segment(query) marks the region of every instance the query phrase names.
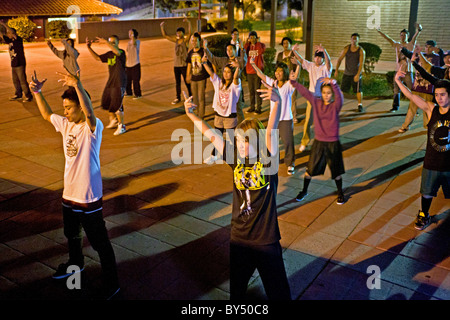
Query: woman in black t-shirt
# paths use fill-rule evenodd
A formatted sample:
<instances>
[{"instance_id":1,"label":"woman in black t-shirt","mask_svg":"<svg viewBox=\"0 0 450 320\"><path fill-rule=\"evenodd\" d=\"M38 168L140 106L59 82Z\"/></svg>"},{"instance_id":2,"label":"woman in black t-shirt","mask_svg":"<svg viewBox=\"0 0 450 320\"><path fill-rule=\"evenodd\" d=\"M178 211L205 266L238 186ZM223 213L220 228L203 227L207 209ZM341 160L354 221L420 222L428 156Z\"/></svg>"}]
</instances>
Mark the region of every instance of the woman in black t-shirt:
<instances>
[{"instance_id":1,"label":"woman in black t-shirt","mask_svg":"<svg viewBox=\"0 0 450 320\"><path fill-rule=\"evenodd\" d=\"M258 90L264 100L271 100L275 102L271 110L266 130L258 119L246 119L237 126L234 144L225 143L224 138L203 121L192 111L196 107L192 102L192 98L185 97L185 107L186 113L198 130L213 143L217 150L222 150L223 158L233 170L233 196L230 249L230 300L245 298L248 282L256 268L259 272L268 298L272 300L291 300L290 290L282 257L282 251L280 243L280 233L277 218L277 211L276 200L278 177L278 136L276 132L280 116L280 108L281 99L277 89L266 85L267 89Z\"/></svg>"}]
</instances>

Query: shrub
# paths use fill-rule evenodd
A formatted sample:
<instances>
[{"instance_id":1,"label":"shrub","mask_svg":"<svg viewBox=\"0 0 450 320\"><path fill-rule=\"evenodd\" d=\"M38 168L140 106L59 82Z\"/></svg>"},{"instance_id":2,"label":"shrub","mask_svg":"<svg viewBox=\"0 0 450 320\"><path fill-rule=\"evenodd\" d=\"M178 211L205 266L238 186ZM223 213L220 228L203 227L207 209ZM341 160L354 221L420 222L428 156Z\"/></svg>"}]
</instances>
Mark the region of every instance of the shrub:
<instances>
[{"instance_id":1,"label":"shrub","mask_svg":"<svg viewBox=\"0 0 450 320\"><path fill-rule=\"evenodd\" d=\"M251 21L247 19L243 19L245 20L235 21L235 27L240 31L251 31L253 27L253 25Z\"/></svg>"},{"instance_id":2,"label":"shrub","mask_svg":"<svg viewBox=\"0 0 450 320\"><path fill-rule=\"evenodd\" d=\"M217 31L226 31L227 29L227 23L228 19L226 18L220 18L222 19L217 19L211 20L211 23Z\"/></svg>"},{"instance_id":3,"label":"shrub","mask_svg":"<svg viewBox=\"0 0 450 320\"><path fill-rule=\"evenodd\" d=\"M225 57L227 56L226 51L226 46L230 43L231 39L231 36L226 34L220 34L218 35L210 36L206 38L208 41L208 48L211 52L214 55L218 57Z\"/></svg>"},{"instance_id":4,"label":"shrub","mask_svg":"<svg viewBox=\"0 0 450 320\"><path fill-rule=\"evenodd\" d=\"M70 30L67 25L67 21L61 20L54 20L47 23L48 36L52 38L61 39L63 39L68 38L71 32L71 28Z\"/></svg>"},{"instance_id":5,"label":"shrub","mask_svg":"<svg viewBox=\"0 0 450 320\"><path fill-rule=\"evenodd\" d=\"M18 36L19 36L25 41L32 41L34 38L34 29L36 28L36 24L30 20L26 17L16 17L18 18L10 19L8 22L8 26L15 29Z\"/></svg>"},{"instance_id":6,"label":"shrub","mask_svg":"<svg viewBox=\"0 0 450 320\"><path fill-rule=\"evenodd\" d=\"M275 48L270 48L266 47L264 54L264 74L272 78L274 78L275 68L275 64L276 66L275 60L277 52Z\"/></svg>"},{"instance_id":7,"label":"shrub","mask_svg":"<svg viewBox=\"0 0 450 320\"><path fill-rule=\"evenodd\" d=\"M285 29L285 36L286 36L292 39L293 41L302 38L303 34L301 26L301 22L299 18L289 17L282 21L281 24L283 29Z\"/></svg>"},{"instance_id":8,"label":"shrub","mask_svg":"<svg viewBox=\"0 0 450 320\"><path fill-rule=\"evenodd\" d=\"M374 64L378 62L381 54L382 50L378 45L370 43L360 42L359 44L365 51L366 55L364 63L364 72L367 74L371 74L375 68Z\"/></svg>"}]
</instances>

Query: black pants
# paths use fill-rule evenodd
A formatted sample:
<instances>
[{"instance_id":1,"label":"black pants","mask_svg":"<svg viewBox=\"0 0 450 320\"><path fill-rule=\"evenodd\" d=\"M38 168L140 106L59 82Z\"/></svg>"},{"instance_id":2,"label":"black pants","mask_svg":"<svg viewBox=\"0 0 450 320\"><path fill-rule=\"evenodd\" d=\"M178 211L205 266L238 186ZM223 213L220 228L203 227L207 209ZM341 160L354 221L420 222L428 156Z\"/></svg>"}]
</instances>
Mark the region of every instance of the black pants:
<instances>
[{"instance_id":1,"label":"black pants","mask_svg":"<svg viewBox=\"0 0 450 320\"><path fill-rule=\"evenodd\" d=\"M112 246L109 239L102 212L102 199L86 207L67 202L63 198L63 210L64 234L68 240L69 254L69 263L84 266L84 258L82 252L82 247L83 239L82 228L83 228L92 247L98 252L101 264L105 284L112 287L119 287L117 272L115 256Z\"/></svg>"},{"instance_id":2,"label":"black pants","mask_svg":"<svg viewBox=\"0 0 450 320\"><path fill-rule=\"evenodd\" d=\"M257 269L263 283L267 297L271 300L291 300L291 295L286 273L282 256L281 244L277 242L273 244L260 246L246 246L233 243L230 244L230 300L241 300L245 299L245 294L247 290L248 282L252 275L255 269Z\"/></svg>"},{"instance_id":3,"label":"black pants","mask_svg":"<svg viewBox=\"0 0 450 320\"><path fill-rule=\"evenodd\" d=\"M187 67L174 67L174 72L176 83L176 98L180 100L181 100L181 76L183 76L184 82L188 91L190 97L191 95L192 97L191 86L191 85L186 82Z\"/></svg>"},{"instance_id":4,"label":"black pants","mask_svg":"<svg viewBox=\"0 0 450 320\"><path fill-rule=\"evenodd\" d=\"M140 63L132 67L128 67L126 68L127 80L126 91L127 95L133 95L133 90L135 96L141 96L141 89L140 85L141 73L141 67Z\"/></svg>"},{"instance_id":5,"label":"black pants","mask_svg":"<svg viewBox=\"0 0 450 320\"><path fill-rule=\"evenodd\" d=\"M30 91L25 69L27 67L23 66L20 66L16 67L12 67L12 79L15 89L15 96L20 97L24 94L26 98L31 98L33 97Z\"/></svg>"}]
</instances>

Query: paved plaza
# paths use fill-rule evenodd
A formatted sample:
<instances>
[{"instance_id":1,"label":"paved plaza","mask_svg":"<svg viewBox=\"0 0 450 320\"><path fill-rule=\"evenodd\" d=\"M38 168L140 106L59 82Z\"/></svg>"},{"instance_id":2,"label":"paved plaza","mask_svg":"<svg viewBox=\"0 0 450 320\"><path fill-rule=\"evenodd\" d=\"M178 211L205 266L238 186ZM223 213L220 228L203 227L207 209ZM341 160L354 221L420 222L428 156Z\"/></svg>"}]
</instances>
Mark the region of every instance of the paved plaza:
<instances>
[{"instance_id":1,"label":"paved plaza","mask_svg":"<svg viewBox=\"0 0 450 320\"><path fill-rule=\"evenodd\" d=\"M413 223L420 207L420 178L427 136L419 113L410 131L402 134L397 132L405 117L408 102L403 100L398 113L389 113L392 100L364 100L366 112L358 114L356 100L346 99L341 114L341 135L346 173L342 176L348 201L343 205L336 205L335 185L328 172L312 180L307 198L299 204L294 198L301 189L309 151L299 154L298 148L302 134L305 99L300 97L297 102L301 121L295 125L296 173L288 177L284 164L280 164L277 201L284 259L293 300L388 299L450 299L450 204L440 191L429 210L434 216L432 224L424 231L414 230ZM229 248L232 192L232 171L227 165L173 164L171 154L172 148L180 142L178 136L171 137L176 128L189 130L194 144L194 127L185 114L183 106L169 104L176 97L173 70L173 44L161 38L141 40L141 54L143 99L125 98L125 120L128 132L120 136L113 136L113 130L105 129L100 156L104 186L104 216L116 256L122 290L120 300L229 300ZM51 278L57 266L68 258L62 222L61 201L64 165L61 137L40 115L35 102L25 103L7 100L14 94L8 53L5 46L0 46L0 249L0 299L90 299L101 272L97 254L85 240L86 265L81 290L68 290L64 284ZM28 77L35 69L39 78L47 78L43 93L55 113L62 114L62 85L55 71L63 71L61 61L55 57L45 43L25 44ZM94 60L84 45L78 45L82 82L92 98L97 117L106 125L109 117L99 106L101 94L108 75L106 65ZM249 284L249 298L266 299L262 284L256 271ZM207 119L212 123L212 85L207 83ZM265 101L260 119L267 122L269 104ZM94 49L100 54L107 49L94 44ZM245 81L244 92L249 94ZM380 279L373 270L380 271Z\"/></svg>"}]
</instances>

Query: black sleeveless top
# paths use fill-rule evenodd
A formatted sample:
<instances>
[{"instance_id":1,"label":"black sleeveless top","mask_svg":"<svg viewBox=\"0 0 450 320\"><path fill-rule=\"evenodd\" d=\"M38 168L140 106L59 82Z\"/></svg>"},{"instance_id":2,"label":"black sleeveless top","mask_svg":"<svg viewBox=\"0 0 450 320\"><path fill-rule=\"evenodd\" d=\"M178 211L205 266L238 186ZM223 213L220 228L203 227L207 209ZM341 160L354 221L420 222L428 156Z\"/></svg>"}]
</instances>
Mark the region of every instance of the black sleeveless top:
<instances>
[{"instance_id":1,"label":"black sleeveless top","mask_svg":"<svg viewBox=\"0 0 450 320\"><path fill-rule=\"evenodd\" d=\"M446 172L450 171L450 143L449 139L450 119L450 109L444 114L439 113L439 106L435 105L432 112L431 117L427 126L428 128L426 152L424 162L424 168L437 171Z\"/></svg>"}]
</instances>

